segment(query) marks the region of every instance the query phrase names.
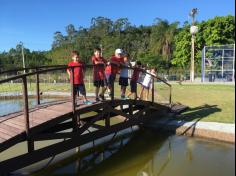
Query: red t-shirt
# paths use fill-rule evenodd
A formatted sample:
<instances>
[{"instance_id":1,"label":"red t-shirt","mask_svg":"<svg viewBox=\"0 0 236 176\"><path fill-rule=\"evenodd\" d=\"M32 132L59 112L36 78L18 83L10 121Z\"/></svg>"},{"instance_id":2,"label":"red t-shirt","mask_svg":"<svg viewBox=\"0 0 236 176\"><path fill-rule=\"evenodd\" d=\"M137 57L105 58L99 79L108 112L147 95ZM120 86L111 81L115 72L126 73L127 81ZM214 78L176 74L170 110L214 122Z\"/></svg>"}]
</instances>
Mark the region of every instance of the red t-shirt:
<instances>
[{"instance_id":1,"label":"red t-shirt","mask_svg":"<svg viewBox=\"0 0 236 176\"><path fill-rule=\"evenodd\" d=\"M84 79L83 81L84 75L84 71L85 67L84 63L83 63L79 61L73 62L75 61L72 61L68 63L68 66L81 66L79 67L75 67L74 70L74 84L84 84ZM70 75L70 80L72 83L72 75ZM72 72L72 71L69 67L68 71L69 70L71 74Z\"/></svg>"},{"instance_id":2,"label":"red t-shirt","mask_svg":"<svg viewBox=\"0 0 236 176\"><path fill-rule=\"evenodd\" d=\"M93 69L93 77L95 81L100 80L104 80L105 78L105 68L106 60L102 57L97 58L94 56L92 56L92 63L93 65L97 65L98 66L94 66ZM104 63L104 65L100 64L96 64L95 62L97 62L95 61Z\"/></svg>"},{"instance_id":3,"label":"red t-shirt","mask_svg":"<svg viewBox=\"0 0 236 176\"><path fill-rule=\"evenodd\" d=\"M107 74L112 74L116 75L119 71L119 66L118 66L114 64L111 63L106 67L105 72ZM114 56L112 56L110 60L110 62L116 62L121 63L123 59L122 58L118 58Z\"/></svg>"},{"instance_id":4,"label":"red t-shirt","mask_svg":"<svg viewBox=\"0 0 236 176\"><path fill-rule=\"evenodd\" d=\"M139 78L139 73L140 75L141 69L139 68L134 68L131 80L134 81L136 81L137 82Z\"/></svg>"}]
</instances>

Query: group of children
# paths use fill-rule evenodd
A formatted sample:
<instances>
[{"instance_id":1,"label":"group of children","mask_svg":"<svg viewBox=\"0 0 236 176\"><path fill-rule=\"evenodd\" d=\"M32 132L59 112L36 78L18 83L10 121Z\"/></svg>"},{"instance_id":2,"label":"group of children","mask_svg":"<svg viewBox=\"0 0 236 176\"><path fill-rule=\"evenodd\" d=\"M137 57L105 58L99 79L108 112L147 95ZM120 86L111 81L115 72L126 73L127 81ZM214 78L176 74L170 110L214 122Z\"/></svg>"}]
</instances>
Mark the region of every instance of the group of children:
<instances>
[{"instance_id":1,"label":"group of children","mask_svg":"<svg viewBox=\"0 0 236 176\"><path fill-rule=\"evenodd\" d=\"M143 85L140 94L140 99L144 98L143 97L143 91L146 90L146 95L145 100L148 100L150 86L152 82L152 78L151 74L155 76L156 72L154 68L147 72L142 82L140 82L140 73L145 71L142 68L141 62L137 61L133 68L129 60L129 55L123 53L122 49L116 49L115 54L111 57L109 61L108 61L102 57L100 48L94 48L94 54L91 59L93 66L93 83L95 87L95 92L96 102L101 101L106 99L104 95L107 89L110 97L112 97L114 92L113 87L115 79L117 74L120 73L119 84L121 87L121 99L130 99L131 95L134 94L134 99L138 99L137 92L137 83L139 82ZM88 101L86 97L86 90L84 82L85 70L85 64L81 60L77 51L72 51L72 61L68 63L68 67L67 72L69 74L70 80L74 85L74 93L78 95L81 94L83 99L83 104L92 104L92 102ZM130 92L126 95L126 89L128 85L129 73L129 68L132 68L133 71L130 83ZM72 72L71 67L75 66ZM73 76L74 80L71 80Z\"/></svg>"}]
</instances>

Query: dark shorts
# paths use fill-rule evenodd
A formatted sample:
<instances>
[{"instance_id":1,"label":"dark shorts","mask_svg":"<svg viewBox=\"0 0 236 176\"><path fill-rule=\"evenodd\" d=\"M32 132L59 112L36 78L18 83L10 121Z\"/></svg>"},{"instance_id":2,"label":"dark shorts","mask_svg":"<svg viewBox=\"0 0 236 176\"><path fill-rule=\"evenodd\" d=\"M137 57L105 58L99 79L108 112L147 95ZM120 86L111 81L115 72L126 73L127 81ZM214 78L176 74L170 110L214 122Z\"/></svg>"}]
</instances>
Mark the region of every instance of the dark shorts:
<instances>
[{"instance_id":1,"label":"dark shorts","mask_svg":"<svg viewBox=\"0 0 236 176\"><path fill-rule=\"evenodd\" d=\"M96 80L93 82L95 87L104 87L105 85L105 80Z\"/></svg>"},{"instance_id":2,"label":"dark shorts","mask_svg":"<svg viewBox=\"0 0 236 176\"><path fill-rule=\"evenodd\" d=\"M116 75L112 74L106 74L106 82L105 82L107 86L109 86L113 84L116 78Z\"/></svg>"},{"instance_id":3,"label":"dark shorts","mask_svg":"<svg viewBox=\"0 0 236 176\"><path fill-rule=\"evenodd\" d=\"M130 84L131 90L132 93L136 93L137 91L137 82L132 80L131 80Z\"/></svg>"},{"instance_id":4,"label":"dark shorts","mask_svg":"<svg viewBox=\"0 0 236 176\"><path fill-rule=\"evenodd\" d=\"M80 94L84 96L86 95L86 91L85 86L84 84L76 84L74 85L75 93L79 95Z\"/></svg>"},{"instance_id":5,"label":"dark shorts","mask_svg":"<svg viewBox=\"0 0 236 176\"><path fill-rule=\"evenodd\" d=\"M128 86L128 78L120 77L119 80L119 85L124 86Z\"/></svg>"}]
</instances>

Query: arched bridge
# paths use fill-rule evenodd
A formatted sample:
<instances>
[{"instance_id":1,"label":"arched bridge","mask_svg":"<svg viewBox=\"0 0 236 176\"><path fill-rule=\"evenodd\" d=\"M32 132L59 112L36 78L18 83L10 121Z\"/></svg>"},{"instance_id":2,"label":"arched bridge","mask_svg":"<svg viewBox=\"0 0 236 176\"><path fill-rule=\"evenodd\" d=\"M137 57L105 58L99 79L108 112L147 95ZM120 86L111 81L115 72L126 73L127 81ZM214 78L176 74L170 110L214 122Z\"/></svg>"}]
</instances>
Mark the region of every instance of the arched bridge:
<instances>
[{"instance_id":1,"label":"arched bridge","mask_svg":"<svg viewBox=\"0 0 236 176\"><path fill-rule=\"evenodd\" d=\"M117 82L112 85L114 87L111 98L104 101L96 102L90 105L86 105L82 104L80 99L77 99L73 91L75 86L69 82L66 70L68 67L64 65L59 65L55 66L47 66L34 68L18 69L0 72L0 174L6 174L34 163L66 151L81 145L135 125L141 125L147 120L153 117L158 118L169 110L171 103L171 85L157 76L152 76L153 82L151 90L151 95L148 101L131 99L127 100L119 99L120 95L120 89ZM94 88L92 84L92 65L87 65L85 81L88 99L92 101L95 99L94 94ZM16 154L10 157L5 157L3 153L23 142L26 142L25 152ZM57 140L57 142L44 147L37 147L36 142L46 140ZM128 70L132 73L132 67ZM68 69L74 69L74 66ZM142 74L149 74L145 72Z\"/></svg>"}]
</instances>

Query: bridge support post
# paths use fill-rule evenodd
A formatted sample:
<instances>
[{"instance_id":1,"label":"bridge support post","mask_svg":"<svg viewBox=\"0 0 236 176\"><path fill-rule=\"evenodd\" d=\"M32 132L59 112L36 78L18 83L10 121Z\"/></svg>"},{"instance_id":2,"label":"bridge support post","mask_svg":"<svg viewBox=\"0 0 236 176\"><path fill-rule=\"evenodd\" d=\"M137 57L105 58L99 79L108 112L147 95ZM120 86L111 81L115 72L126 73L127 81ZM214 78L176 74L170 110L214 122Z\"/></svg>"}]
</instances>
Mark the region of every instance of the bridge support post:
<instances>
[{"instance_id":1,"label":"bridge support post","mask_svg":"<svg viewBox=\"0 0 236 176\"><path fill-rule=\"evenodd\" d=\"M170 85L170 89L169 102L171 108L172 102L172 87Z\"/></svg>"},{"instance_id":2,"label":"bridge support post","mask_svg":"<svg viewBox=\"0 0 236 176\"><path fill-rule=\"evenodd\" d=\"M27 79L25 75L24 77L22 77L23 84L22 88L23 88L24 109L25 125L26 136L27 138L28 152L32 152L34 149L34 143L30 138L30 131L29 116L28 98L27 82Z\"/></svg>"},{"instance_id":3,"label":"bridge support post","mask_svg":"<svg viewBox=\"0 0 236 176\"><path fill-rule=\"evenodd\" d=\"M40 95L39 90L40 92L39 87L39 75L40 74L36 73L36 96L37 100L36 101L37 105L40 105ZM36 72L38 72L38 68L36 68Z\"/></svg>"},{"instance_id":4,"label":"bridge support post","mask_svg":"<svg viewBox=\"0 0 236 176\"><path fill-rule=\"evenodd\" d=\"M71 67L71 76L70 74L71 82L71 93L72 99L71 97L72 105L72 110L73 114L72 119L73 127L73 131L77 131L78 129L78 123L80 123L80 119L78 115L77 117L76 108L76 96L75 92L74 79L74 67Z\"/></svg>"},{"instance_id":5,"label":"bridge support post","mask_svg":"<svg viewBox=\"0 0 236 176\"><path fill-rule=\"evenodd\" d=\"M131 103L129 103L129 114L132 115L133 115L133 104Z\"/></svg>"}]
</instances>

